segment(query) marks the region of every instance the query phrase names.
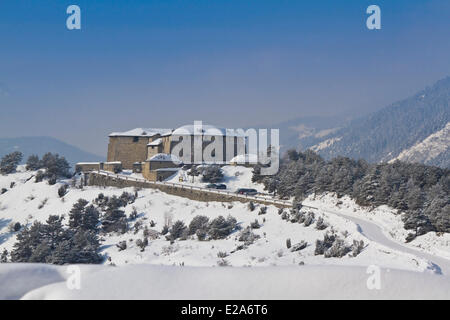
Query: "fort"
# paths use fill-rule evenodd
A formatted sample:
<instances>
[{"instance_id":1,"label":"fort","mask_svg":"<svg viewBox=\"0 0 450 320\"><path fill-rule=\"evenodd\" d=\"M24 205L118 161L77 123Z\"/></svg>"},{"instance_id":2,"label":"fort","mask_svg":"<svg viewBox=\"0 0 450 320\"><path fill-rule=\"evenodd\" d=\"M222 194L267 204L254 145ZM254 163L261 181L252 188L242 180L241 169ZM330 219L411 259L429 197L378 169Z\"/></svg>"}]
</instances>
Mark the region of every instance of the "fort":
<instances>
[{"instance_id":1,"label":"fort","mask_svg":"<svg viewBox=\"0 0 450 320\"><path fill-rule=\"evenodd\" d=\"M242 164L249 164L249 157L242 157L247 153L246 146L247 135L241 130L222 129L195 121L193 125L186 125L175 129L153 128L138 128L123 132L114 132L109 135L109 140L107 156L107 161L103 163L77 163L76 171L89 172L103 170L117 173L123 170L131 170L136 173L140 173L147 179L153 181L161 181L171 176L183 164L193 165L204 164L211 164L224 165L232 163L234 159L243 159Z\"/></svg>"}]
</instances>

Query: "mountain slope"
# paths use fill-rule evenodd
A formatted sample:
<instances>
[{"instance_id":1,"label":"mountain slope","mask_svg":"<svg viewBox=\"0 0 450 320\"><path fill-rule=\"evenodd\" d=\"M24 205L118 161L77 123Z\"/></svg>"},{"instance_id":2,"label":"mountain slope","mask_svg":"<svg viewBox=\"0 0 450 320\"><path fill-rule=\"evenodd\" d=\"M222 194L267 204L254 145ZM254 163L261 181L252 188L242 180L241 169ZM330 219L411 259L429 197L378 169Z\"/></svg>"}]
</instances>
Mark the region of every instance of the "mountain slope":
<instances>
[{"instance_id":1,"label":"mountain slope","mask_svg":"<svg viewBox=\"0 0 450 320\"><path fill-rule=\"evenodd\" d=\"M82 150L76 147L51 137L20 137L16 138L0 138L0 157L5 155L14 151L20 151L24 154L23 162L32 154L36 154L40 157L47 152L57 153L65 157L72 166L76 163L82 161L103 161L104 159L99 156Z\"/></svg>"},{"instance_id":2,"label":"mountain slope","mask_svg":"<svg viewBox=\"0 0 450 320\"><path fill-rule=\"evenodd\" d=\"M398 157L403 152L422 142L429 137L444 129L450 121L450 76L428 88L407 99L397 102L383 109L368 116L354 120L347 126L330 135L326 136L323 140L315 144L312 149L317 151L326 158L330 158L340 155L355 158L363 158L371 162L389 161ZM433 148L440 151L426 157L419 156L420 152L404 160L412 162L420 162L449 167L445 155L449 148L448 139L441 139L439 148ZM323 143L327 140L334 143Z\"/></svg>"},{"instance_id":3,"label":"mountain slope","mask_svg":"<svg viewBox=\"0 0 450 320\"><path fill-rule=\"evenodd\" d=\"M408 149L401 152L398 157L390 161L399 160L409 162L417 161L426 164L435 164L432 162L442 163L442 165L448 167L450 164L449 148L448 147L450 144L450 121L443 129L434 133L421 142L416 144L412 147ZM446 156L443 159L439 160L442 156Z\"/></svg>"},{"instance_id":4,"label":"mountain slope","mask_svg":"<svg viewBox=\"0 0 450 320\"><path fill-rule=\"evenodd\" d=\"M266 125L261 126L262 129L266 127L280 130L280 146L282 152L292 148L303 150L317 143L320 143L326 137L330 136L346 125L349 121L347 116L313 116L296 118L273 125L266 126Z\"/></svg>"}]
</instances>

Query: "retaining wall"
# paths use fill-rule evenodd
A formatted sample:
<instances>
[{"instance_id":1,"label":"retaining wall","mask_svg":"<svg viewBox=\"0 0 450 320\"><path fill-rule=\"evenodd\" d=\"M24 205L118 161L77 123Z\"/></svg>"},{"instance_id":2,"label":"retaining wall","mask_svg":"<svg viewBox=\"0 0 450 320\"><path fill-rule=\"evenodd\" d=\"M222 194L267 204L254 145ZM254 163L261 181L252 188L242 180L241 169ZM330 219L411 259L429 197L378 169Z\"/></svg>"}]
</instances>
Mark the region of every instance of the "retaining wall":
<instances>
[{"instance_id":1,"label":"retaining wall","mask_svg":"<svg viewBox=\"0 0 450 320\"><path fill-rule=\"evenodd\" d=\"M157 189L168 194L174 195L198 201L208 202L212 201L223 202L230 202L237 201L245 203L252 201L255 203L259 203L267 205L272 205L285 208L291 207L291 204L287 203L275 203L272 201L261 198L257 198L249 196L248 197L230 194L199 189L199 188L187 186L178 186L161 183L153 183L130 178L122 177L115 175L110 175L92 172L88 174L88 185L97 186L107 186L121 188L132 187Z\"/></svg>"}]
</instances>

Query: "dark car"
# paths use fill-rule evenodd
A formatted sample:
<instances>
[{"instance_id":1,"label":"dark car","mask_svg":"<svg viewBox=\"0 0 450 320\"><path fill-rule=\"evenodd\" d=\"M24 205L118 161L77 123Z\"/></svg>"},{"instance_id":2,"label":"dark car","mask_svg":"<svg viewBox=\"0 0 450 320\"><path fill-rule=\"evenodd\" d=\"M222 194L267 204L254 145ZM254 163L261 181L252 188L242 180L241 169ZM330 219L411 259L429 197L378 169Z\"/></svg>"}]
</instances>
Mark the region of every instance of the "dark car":
<instances>
[{"instance_id":1,"label":"dark car","mask_svg":"<svg viewBox=\"0 0 450 320\"><path fill-rule=\"evenodd\" d=\"M225 184L219 184L211 183L207 185L206 188L213 189L225 189L227 188Z\"/></svg>"},{"instance_id":2,"label":"dark car","mask_svg":"<svg viewBox=\"0 0 450 320\"><path fill-rule=\"evenodd\" d=\"M254 189L242 188L241 188L236 191L237 194L248 195L257 195L258 193L258 191Z\"/></svg>"}]
</instances>

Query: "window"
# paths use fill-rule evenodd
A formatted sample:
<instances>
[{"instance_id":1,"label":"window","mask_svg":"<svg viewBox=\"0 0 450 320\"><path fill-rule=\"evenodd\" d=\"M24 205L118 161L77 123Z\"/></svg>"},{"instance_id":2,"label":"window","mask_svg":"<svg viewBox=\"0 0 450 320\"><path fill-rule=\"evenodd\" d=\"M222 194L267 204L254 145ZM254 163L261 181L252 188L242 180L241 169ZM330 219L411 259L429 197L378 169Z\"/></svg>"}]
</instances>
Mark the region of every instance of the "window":
<instances>
[{"instance_id":1,"label":"window","mask_svg":"<svg viewBox=\"0 0 450 320\"><path fill-rule=\"evenodd\" d=\"M134 138L133 136L133 142L138 142L139 141L139 137L135 136Z\"/></svg>"}]
</instances>

